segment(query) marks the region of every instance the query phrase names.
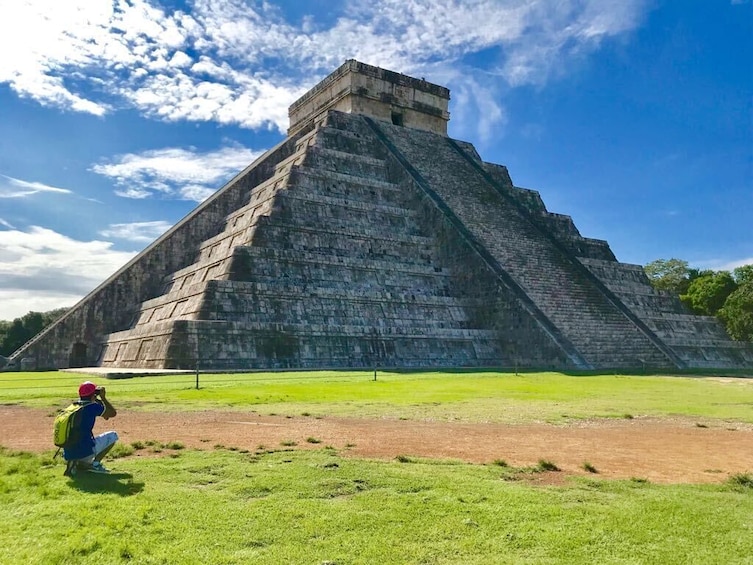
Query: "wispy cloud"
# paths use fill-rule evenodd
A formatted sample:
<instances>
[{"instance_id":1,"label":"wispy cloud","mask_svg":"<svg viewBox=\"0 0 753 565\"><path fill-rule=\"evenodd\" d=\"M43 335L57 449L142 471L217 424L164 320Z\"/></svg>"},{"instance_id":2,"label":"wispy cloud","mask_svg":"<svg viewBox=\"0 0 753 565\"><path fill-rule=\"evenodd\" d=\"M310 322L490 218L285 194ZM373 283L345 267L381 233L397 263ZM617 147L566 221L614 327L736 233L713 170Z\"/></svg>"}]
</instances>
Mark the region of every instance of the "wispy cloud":
<instances>
[{"instance_id":1,"label":"wispy cloud","mask_svg":"<svg viewBox=\"0 0 753 565\"><path fill-rule=\"evenodd\" d=\"M49 193L68 194L72 194L72 190L51 186L36 182L30 182L0 174L0 198L22 198L45 192Z\"/></svg>"},{"instance_id":2,"label":"wispy cloud","mask_svg":"<svg viewBox=\"0 0 753 565\"><path fill-rule=\"evenodd\" d=\"M0 218L0 225L9 229L15 229L15 227L13 225L2 218Z\"/></svg>"},{"instance_id":3,"label":"wispy cloud","mask_svg":"<svg viewBox=\"0 0 753 565\"><path fill-rule=\"evenodd\" d=\"M108 238L122 239L135 242L151 242L164 233L172 224L165 221L152 221L148 222L140 222L113 224L109 225L108 228L100 231L99 235Z\"/></svg>"},{"instance_id":4,"label":"wispy cloud","mask_svg":"<svg viewBox=\"0 0 753 565\"><path fill-rule=\"evenodd\" d=\"M78 241L49 229L33 226L28 231L14 230L3 231L0 240L0 320L7 320L20 316L31 310L44 311L76 302L103 280L133 257L135 253L112 250L112 243L105 241Z\"/></svg>"},{"instance_id":5,"label":"wispy cloud","mask_svg":"<svg viewBox=\"0 0 753 565\"><path fill-rule=\"evenodd\" d=\"M354 0L347 3L331 25L323 25L310 15L297 24L285 20L284 11L272 2L248 2L244 0L195 0L187 10L179 10L144 0L116 0L112 2L28 0L0 5L0 52L15 54L0 60L0 83L6 83L19 94L45 104L100 116L119 107L133 107L145 115L164 120L208 121L254 128L287 129L287 106L320 78L349 57L437 81L445 70L462 68L451 88L462 87L465 79L478 82L480 73L497 75L510 87L526 84L542 84L566 69L568 61L596 50L603 41L635 29L646 10L647 0L542 0L534 3L517 0ZM491 67L480 69L465 61L466 55L492 49L497 55ZM504 112L492 96L478 110L492 109L492 123L501 123ZM136 188L130 196L144 195Z\"/></svg>"},{"instance_id":6,"label":"wispy cloud","mask_svg":"<svg viewBox=\"0 0 753 565\"><path fill-rule=\"evenodd\" d=\"M110 162L104 162L90 167L93 172L113 179L117 187L116 194L128 198L146 198L159 194L200 202L207 198L223 184L261 155L262 151L254 151L240 146L230 146L212 152L200 153L193 149L171 148L152 150L137 154L130 153L118 156Z\"/></svg>"},{"instance_id":7,"label":"wispy cloud","mask_svg":"<svg viewBox=\"0 0 753 565\"><path fill-rule=\"evenodd\" d=\"M714 259L695 262L694 265L698 268L705 269L709 269L717 271L734 271L735 268L741 267L747 265L753 265L753 257L749 257L747 258L730 260L729 258L723 259Z\"/></svg>"}]
</instances>

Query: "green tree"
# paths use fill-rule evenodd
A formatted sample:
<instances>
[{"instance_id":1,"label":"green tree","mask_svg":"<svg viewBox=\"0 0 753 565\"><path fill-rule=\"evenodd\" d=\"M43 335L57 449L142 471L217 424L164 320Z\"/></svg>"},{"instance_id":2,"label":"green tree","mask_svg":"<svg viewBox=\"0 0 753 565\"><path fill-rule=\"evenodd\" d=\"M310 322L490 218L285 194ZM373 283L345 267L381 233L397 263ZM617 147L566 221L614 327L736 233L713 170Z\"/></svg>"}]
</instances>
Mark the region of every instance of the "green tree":
<instances>
[{"instance_id":1,"label":"green tree","mask_svg":"<svg viewBox=\"0 0 753 565\"><path fill-rule=\"evenodd\" d=\"M28 313L21 318L23 325L27 332L32 337L41 331L45 327L43 313L33 312L28 312Z\"/></svg>"},{"instance_id":2,"label":"green tree","mask_svg":"<svg viewBox=\"0 0 753 565\"><path fill-rule=\"evenodd\" d=\"M6 336L11 327L12 323L9 321L0 321L0 355L7 355L3 347L3 344L6 338Z\"/></svg>"},{"instance_id":3,"label":"green tree","mask_svg":"<svg viewBox=\"0 0 753 565\"><path fill-rule=\"evenodd\" d=\"M26 342L31 336L25 327L21 318L17 318L12 323L5 335L3 341L0 345L0 355L8 356Z\"/></svg>"},{"instance_id":4,"label":"green tree","mask_svg":"<svg viewBox=\"0 0 753 565\"><path fill-rule=\"evenodd\" d=\"M736 290L738 286L731 274L727 271L704 271L690 282L686 293L680 296L682 302L694 312L703 315L715 315L724 304L728 297Z\"/></svg>"},{"instance_id":5,"label":"green tree","mask_svg":"<svg viewBox=\"0 0 753 565\"><path fill-rule=\"evenodd\" d=\"M678 295L685 293L691 280L697 277L699 273L698 270L689 268L687 261L673 258L668 260L660 259L651 262L644 266L644 271L653 287L657 289L672 292Z\"/></svg>"},{"instance_id":6,"label":"green tree","mask_svg":"<svg viewBox=\"0 0 753 565\"><path fill-rule=\"evenodd\" d=\"M730 295L722 308L719 312L719 317L725 324L728 333L734 339L742 341L753 341L753 284L747 284L740 287Z\"/></svg>"},{"instance_id":7,"label":"green tree","mask_svg":"<svg viewBox=\"0 0 753 565\"><path fill-rule=\"evenodd\" d=\"M724 322L728 333L733 339L744 341L753 341L753 265L747 265L734 269L734 277L739 286L735 292L731 293L718 313L719 318Z\"/></svg>"},{"instance_id":8,"label":"green tree","mask_svg":"<svg viewBox=\"0 0 753 565\"><path fill-rule=\"evenodd\" d=\"M42 313L32 311L19 318L14 319L12 322L6 321L0 321L0 355L4 356L8 356L41 331L68 311L68 308L61 308Z\"/></svg>"},{"instance_id":9,"label":"green tree","mask_svg":"<svg viewBox=\"0 0 753 565\"><path fill-rule=\"evenodd\" d=\"M738 285L742 286L748 284L753 284L753 264L749 265L745 265L734 269L733 274L734 278Z\"/></svg>"}]
</instances>

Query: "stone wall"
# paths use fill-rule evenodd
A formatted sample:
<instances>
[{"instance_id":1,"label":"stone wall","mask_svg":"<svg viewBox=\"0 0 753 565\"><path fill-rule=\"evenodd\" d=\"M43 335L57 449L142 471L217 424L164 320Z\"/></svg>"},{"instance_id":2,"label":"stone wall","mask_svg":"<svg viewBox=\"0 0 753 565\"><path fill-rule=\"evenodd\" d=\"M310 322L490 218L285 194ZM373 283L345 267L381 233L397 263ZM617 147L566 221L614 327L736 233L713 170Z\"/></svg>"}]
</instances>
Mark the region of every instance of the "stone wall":
<instances>
[{"instance_id":1,"label":"stone wall","mask_svg":"<svg viewBox=\"0 0 753 565\"><path fill-rule=\"evenodd\" d=\"M289 109L290 126L287 134L291 135L321 118L329 110L366 115L385 121L398 121L406 127L430 131L446 135L449 116L448 108L449 90L444 87L387 70L364 64L354 60L349 60L293 104Z\"/></svg>"},{"instance_id":2,"label":"stone wall","mask_svg":"<svg viewBox=\"0 0 753 565\"><path fill-rule=\"evenodd\" d=\"M295 139L289 139L267 153L238 175L221 190L203 203L90 293L61 318L22 347L11 356L11 362L17 365L25 358L25 367L38 369L68 367L74 365L94 366L107 352L103 350L103 336L129 328L138 323L151 307L149 300L159 297L175 277L174 273L192 264L201 253L201 243L223 232L227 216L242 206L247 190L272 176L276 162L285 158L295 145ZM162 320L163 313L151 310L151 315ZM191 312L174 313L174 317L191 316ZM177 310L177 304L165 305ZM176 296L176 304L184 298Z\"/></svg>"}]
</instances>

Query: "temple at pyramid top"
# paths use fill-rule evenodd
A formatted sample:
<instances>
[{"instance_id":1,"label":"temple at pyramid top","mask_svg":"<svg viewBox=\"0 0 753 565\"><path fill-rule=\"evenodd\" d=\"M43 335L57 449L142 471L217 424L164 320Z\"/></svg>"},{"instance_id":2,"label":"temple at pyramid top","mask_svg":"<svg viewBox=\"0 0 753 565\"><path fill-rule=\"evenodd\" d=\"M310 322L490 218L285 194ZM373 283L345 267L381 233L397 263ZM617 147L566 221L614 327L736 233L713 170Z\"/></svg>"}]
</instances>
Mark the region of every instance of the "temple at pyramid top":
<instances>
[{"instance_id":1,"label":"temple at pyramid top","mask_svg":"<svg viewBox=\"0 0 753 565\"><path fill-rule=\"evenodd\" d=\"M329 75L289 107L290 126L287 135L293 135L331 110L364 115L410 128L446 135L449 118L448 105L451 92L445 87L350 59Z\"/></svg>"}]
</instances>

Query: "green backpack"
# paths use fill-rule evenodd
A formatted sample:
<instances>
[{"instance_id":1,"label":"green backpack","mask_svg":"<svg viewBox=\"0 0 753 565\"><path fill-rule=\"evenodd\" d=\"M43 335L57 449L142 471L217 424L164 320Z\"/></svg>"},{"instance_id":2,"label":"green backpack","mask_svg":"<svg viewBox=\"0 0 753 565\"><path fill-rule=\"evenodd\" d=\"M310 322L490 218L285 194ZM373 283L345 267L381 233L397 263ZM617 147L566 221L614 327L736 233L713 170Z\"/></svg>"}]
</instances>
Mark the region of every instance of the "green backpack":
<instances>
[{"instance_id":1,"label":"green backpack","mask_svg":"<svg viewBox=\"0 0 753 565\"><path fill-rule=\"evenodd\" d=\"M75 444L79 439L80 431L80 420L81 414L80 410L93 402L87 401L75 401L65 409L60 411L54 420L53 433L53 441L55 446L62 448L68 448Z\"/></svg>"}]
</instances>

